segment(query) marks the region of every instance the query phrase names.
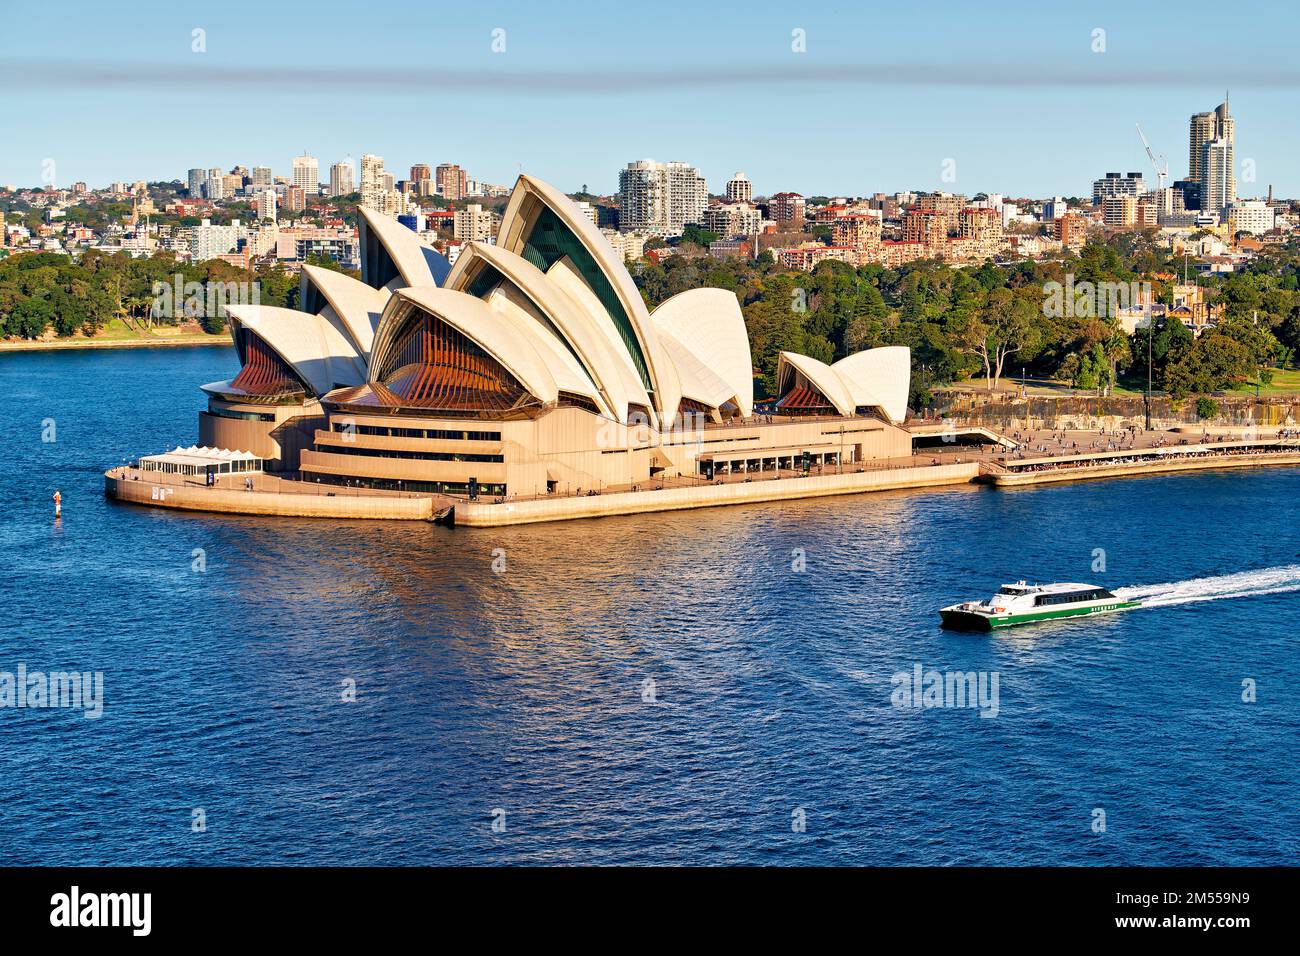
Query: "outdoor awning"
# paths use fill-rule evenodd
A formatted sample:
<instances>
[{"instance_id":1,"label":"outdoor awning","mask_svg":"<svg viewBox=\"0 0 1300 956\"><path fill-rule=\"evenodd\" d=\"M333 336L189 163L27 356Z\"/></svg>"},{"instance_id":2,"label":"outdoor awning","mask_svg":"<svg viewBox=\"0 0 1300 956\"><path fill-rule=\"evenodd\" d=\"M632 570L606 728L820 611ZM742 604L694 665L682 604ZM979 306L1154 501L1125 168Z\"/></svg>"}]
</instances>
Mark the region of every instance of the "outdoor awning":
<instances>
[{"instance_id":1,"label":"outdoor awning","mask_svg":"<svg viewBox=\"0 0 1300 956\"><path fill-rule=\"evenodd\" d=\"M222 474L262 472L263 460L249 451L190 446L186 448L177 447L173 451L141 458L139 464L141 470L190 475L204 474L209 470Z\"/></svg>"},{"instance_id":2,"label":"outdoor awning","mask_svg":"<svg viewBox=\"0 0 1300 956\"><path fill-rule=\"evenodd\" d=\"M758 459L767 458L797 456L806 451L811 454L825 454L839 451L841 447L840 443L821 443L757 448L738 448L710 451L698 455L696 459L707 460L711 459L722 460ZM851 447L851 442L843 445L847 449Z\"/></svg>"}]
</instances>

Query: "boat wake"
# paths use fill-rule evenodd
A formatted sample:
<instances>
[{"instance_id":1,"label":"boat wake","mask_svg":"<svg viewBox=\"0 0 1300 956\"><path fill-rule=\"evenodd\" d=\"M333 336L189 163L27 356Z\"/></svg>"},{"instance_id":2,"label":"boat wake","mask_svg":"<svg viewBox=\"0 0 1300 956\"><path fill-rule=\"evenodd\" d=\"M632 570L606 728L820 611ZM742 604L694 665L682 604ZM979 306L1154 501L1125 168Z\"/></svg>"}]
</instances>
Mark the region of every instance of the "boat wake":
<instances>
[{"instance_id":1,"label":"boat wake","mask_svg":"<svg viewBox=\"0 0 1300 956\"><path fill-rule=\"evenodd\" d=\"M1141 601L1145 607L1163 606L1300 591L1300 565L1284 566L1209 577L1196 578L1175 582L1115 589L1113 593L1122 599Z\"/></svg>"}]
</instances>

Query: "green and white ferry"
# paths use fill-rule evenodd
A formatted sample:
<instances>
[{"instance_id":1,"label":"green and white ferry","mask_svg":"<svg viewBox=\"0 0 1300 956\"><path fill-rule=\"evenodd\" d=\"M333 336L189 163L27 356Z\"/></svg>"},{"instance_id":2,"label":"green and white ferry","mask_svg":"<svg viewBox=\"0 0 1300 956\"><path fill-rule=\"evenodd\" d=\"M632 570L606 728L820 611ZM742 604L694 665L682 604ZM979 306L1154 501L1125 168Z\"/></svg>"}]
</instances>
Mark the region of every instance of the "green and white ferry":
<instances>
[{"instance_id":1,"label":"green and white ferry","mask_svg":"<svg viewBox=\"0 0 1300 956\"><path fill-rule=\"evenodd\" d=\"M990 631L994 629L1054 619L1114 612L1141 606L1139 601L1120 599L1104 588L1081 583L1060 583L1041 585L1029 585L1024 580L1004 585L986 602L971 601L942 608L939 613L944 627L962 630Z\"/></svg>"}]
</instances>

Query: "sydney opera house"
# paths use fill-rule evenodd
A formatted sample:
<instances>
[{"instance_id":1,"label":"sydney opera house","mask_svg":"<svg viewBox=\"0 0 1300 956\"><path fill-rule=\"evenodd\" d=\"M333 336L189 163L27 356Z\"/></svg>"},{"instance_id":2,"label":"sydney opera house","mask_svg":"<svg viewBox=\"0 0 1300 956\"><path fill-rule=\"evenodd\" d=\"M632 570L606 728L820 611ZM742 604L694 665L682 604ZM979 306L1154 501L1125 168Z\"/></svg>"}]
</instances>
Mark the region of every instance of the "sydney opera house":
<instances>
[{"instance_id":1,"label":"sydney opera house","mask_svg":"<svg viewBox=\"0 0 1300 956\"><path fill-rule=\"evenodd\" d=\"M708 482L732 476L910 456L911 436L903 427L909 383L909 351L895 346L864 351L830 365L795 353L780 356L778 394L755 408L753 359L740 307L732 292L705 288L677 294L650 312L619 256L575 203L556 189L527 175L519 177L504 213L496 243L469 243L453 265L403 224L364 209L360 218L361 279L309 265L302 268L300 310L255 306L228 306L230 329L242 368L231 380L204 385L209 407L200 415L200 445L248 451L284 478L356 488L509 498L632 488L658 478Z\"/></svg>"}]
</instances>

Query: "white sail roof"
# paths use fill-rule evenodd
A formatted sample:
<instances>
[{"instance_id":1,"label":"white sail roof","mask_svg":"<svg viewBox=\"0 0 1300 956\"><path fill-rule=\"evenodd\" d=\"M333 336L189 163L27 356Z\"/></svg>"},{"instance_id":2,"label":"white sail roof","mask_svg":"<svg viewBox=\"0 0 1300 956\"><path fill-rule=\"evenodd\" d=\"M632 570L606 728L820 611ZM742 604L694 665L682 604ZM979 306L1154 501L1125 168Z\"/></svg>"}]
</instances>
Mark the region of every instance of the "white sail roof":
<instances>
[{"instance_id":1,"label":"white sail roof","mask_svg":"<svg viewBox=\"0 0 1300 956\"><path fill-rule=\"evenodd\" d=\"M638 341L654 394L652 411L670 418L675 414L681 398L680 384L675 368L659 342L644 302L621 258L574 201L552 186L527 175L520 175L502 218L497 244L511 252L521 253L525 245L525 232L531 226L528 200L534 199L551 209L592 257L612 289ZM574 270L574 276L585 285L578 271ZM556 261L547 273L555 272Z\"/></svg>"},{"instance_id":2,"label":"white sail roof","mask_svg":"<svg viewBox=\"0 0 1300 956\"><path fill-rule=\"evenodd\" d=\"M560 390L588 398L608 416L611 412L605 405L604 397L575 357L562 341L540 324L534 313L535 306L516 287L508 283L500 283L484 301L495 311L516 328L518 334L528 339L546 364Z\"/></svg>"},{"instance_id":3,"label":"white sail roof","mask_svg":"<svg viewBox=\"0 0 1300 956\"><path fill-rule=\"evenodd\" d=\"M621 422L626 422L629 402L649 406L649 399L622 342L613 329L608 315L585 284L578 277L570 277L572 282L556 281L520 255L492 245L472 242L463 249L447 281L447 288L464 290L475 273L473 265L481 260L505 277L528 297L577 357L603 397L598 403L607 409L607 414Z\"/></svg>"},{"instance_id":4,"label":"white sail roof","mask_svg":"<svg viewBox=\"0 0 1300 956\"><path fill-rule=\"evenodd\" d=\"M451 267L444 257L421 239L416 233L393 218L363 206L358 208L365 225L377 237L398 270L405 286L435 286L443 284Z\"/></svg>"},{"instance_id":5,"label":"white sail roof","mask_svg":"<svg viewBox=\"0 0 1300 956\"><path fill-rule=\"evenodd\" d=\"M307 382L317 396L322 396L337 387L359 385L366 381L366 361L349 336L326 317L279 307L231 304L225 307L233 336L237 327L242 326L257 335Z\"/></svg>"},{"instance_id":6,"label":"white sail roof","mask_svg":"<svg viewBox=\"0 0 1300 956\"><path fill-rule=\"evenodd\" d=\"M893 423L905 420L910 386L910 349L904 346L888 346L861 351L834 363L831 367L845 383L852 395L855 406L875 406L881 408Z\"/></svg>"},{"instance_id":7,"label":"white sail roof","mask_svg":"<svg viewBox=\"0 0 1300 956\"><path fill-rule=\"evenodd\" d=\"M830 402L840 415L851 415L855 408L852 396L844 382L830 366L814 358L796 353L781 351L778 360L778 388L783 395L794 384L791 380L794 372L801 374L807 382Z\"/></svg>"},{"instance_id":8,"label":"white sail roof","mask_svg":"<svg viewBox=\"0 0 1300 956\"><path fill-rule=\"evenodd\" d=\"M778 361L778 388L783 395L793 384L790 377L795 370L815 389L828 399L840 415L852 415L857 408L865 406L877 408L893 423L905 420L910 377L910 351L906 347L892 346L862 351L829 366L812 357L789 352L781 352Z\"/></svg>"},{"instance_id":9,"label":"white sail roof","mask_svg":"<svg viewBox=\"0 0 1300 956\"><path fill-rule=\"evenodd\" d=\"M374 332L389 296L383 290L377 290L346 274L305 263L302 267L303 293L310 287L316 288L342 321L360 352L368 356L372 346Z\"/></svg>"},{"instance_id":10,"label":"white sail roof","mask_svg":"<svg viewBox=\"0 0 1300 956\"><path fill-rule=\"evenodd\" d=\"M372 357L370 376L372 382L386 364L404 318L400 302L409 302L430 313L465 335L501 364L529 393L544 403L555 403L558 398L559 386L551 369L534 344L531 335L521 334L515 323L504 318L481 300L465 294L431 286L398 290L381 320L377 336L377 348Z\"/></svg>"},{"instance_id":11,"label":"white sail roof","mask_svg":"<svg viewBox=\"0 0 1300 956\"><path fill-rule=\"evenodd\" d=\"M693 289L677 294L660 304L650 316L666 346L674 341L693 358L696 364L704 365L715 377L725 383L731 393L723 401L734 399L743 416L751 415L753 403L753 370L747 329L735 294L725 289ZM683 375L682 392L698 401L705 400L691 392ZM674 357L681 372L685 363ZM670 356L675 350L669 346Z\"/></svg>"}]
</instances>

